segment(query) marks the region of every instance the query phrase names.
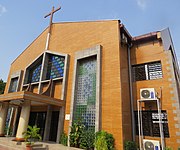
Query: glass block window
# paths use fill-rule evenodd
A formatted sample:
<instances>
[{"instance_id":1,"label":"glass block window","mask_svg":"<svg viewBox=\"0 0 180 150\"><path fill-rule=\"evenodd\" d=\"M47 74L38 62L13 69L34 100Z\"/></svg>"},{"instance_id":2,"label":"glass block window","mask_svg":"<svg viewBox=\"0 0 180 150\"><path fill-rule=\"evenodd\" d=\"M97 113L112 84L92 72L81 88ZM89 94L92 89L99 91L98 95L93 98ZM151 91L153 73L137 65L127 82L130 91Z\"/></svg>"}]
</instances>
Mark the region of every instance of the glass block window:
<instances>
[{"instance_id":1,"label":"glass block window","mask_svg":"<svg viewBox=\"0 0 180 150\"><path fill-rule=\"evenodd\" d=\"M30 76L29 80L31 83L38 82L39 82L40 78L41 70L42 64L39 64L37 65L30 70Z\"/></svg>"},{"instance_id":2,"label":"glass block window","mask_svg":"<svg viewBox=\"0 0 180 150\"><path fill-rule=\"evenodd\" d=\"M63 77L64 73L64 69L65 57L61 56L53 55L49 55L49 59L47 69L46 79L52 79L56 78Z\"/></svg>"},{"instance_id":3,"label":"glass block window","mask_svg":"<svg viewBox=\"0 0 180 150\"><path fill-rule=\"evenodd\" d=\"M9 93L14 92L18 91L17 90L18 81L18 77L14 78L12 78L11 81L9 89Z\"/></svg>"},{"instance_id":4,"label":"glass block window","mask_svg":"<svg viewBox=\"0 0 180 150\"><path fill-rule=\"evenodd\" d=\"M87 129L91 130L95 130L96 108L96 63L97 65L96 57L90 57L88 58L82 59L78 61L77 71L76 88L75 105L73 119L76 120L81 120L87 128Z\"/></svg>"},{"instance_id":5,"label":"glass block window","mask_svg":"<svg viewBox=\"0 0 180 150\"><path fill-rule=\"evenodd\" d=\"M132 68L133 77L134 81L149 80L159 79L163 77L162 72L162 68L161 63L159 60L158 62L146 63L147 64L134 65Z\"/></svg>"}]
</instances>

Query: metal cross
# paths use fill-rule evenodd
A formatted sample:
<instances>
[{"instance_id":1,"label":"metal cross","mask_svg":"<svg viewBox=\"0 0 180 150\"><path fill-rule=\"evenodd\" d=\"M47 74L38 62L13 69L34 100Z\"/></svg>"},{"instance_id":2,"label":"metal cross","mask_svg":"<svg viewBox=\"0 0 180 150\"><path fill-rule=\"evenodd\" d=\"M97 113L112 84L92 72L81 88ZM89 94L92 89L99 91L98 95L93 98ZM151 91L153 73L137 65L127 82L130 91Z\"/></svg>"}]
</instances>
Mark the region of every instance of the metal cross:
<instances>
[{"instance_id":1,"label":"metal cross","mask_svg":"<svg viewBox=\"0 0 180 150\"><path fill-rule=\"evenodd\" d=\"M51 28L52 24L53 16L54 13L61 9L61 7L60 7L55 10L54 11L54 7L53 5L52 11L48 14L45 16L43 17L45 18L49 16L50 16L50 20L49 29L49 34L51 32Z\"/></svg>"}]
</instances>

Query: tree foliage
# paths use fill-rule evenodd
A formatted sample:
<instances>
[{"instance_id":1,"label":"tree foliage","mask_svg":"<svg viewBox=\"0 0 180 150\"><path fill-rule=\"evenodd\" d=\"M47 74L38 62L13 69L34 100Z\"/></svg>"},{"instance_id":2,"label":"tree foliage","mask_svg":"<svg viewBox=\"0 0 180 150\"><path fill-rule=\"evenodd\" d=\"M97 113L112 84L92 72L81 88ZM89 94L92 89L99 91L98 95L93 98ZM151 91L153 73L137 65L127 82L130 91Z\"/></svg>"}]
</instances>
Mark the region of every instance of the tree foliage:
<instances>
[{"instance_id":1,"label":"tree foliage","mask_svg":"<svg viewBox=\"0 0 180 150\"><path fill-rule=\"evenodd\" d=\"M114 145L114 140L115 142L113 135L105 131L101 130L101 131L96 132L95 142L95 146L96 150L115 150Z\"/></svg>"},{"instance_id":2,"label":"tree foliage","mask_svg":"<svg viewBox=\"0 0 180 150\"><path fill-rule=\"evenodd\" d=\"M1 78L0 81L0 94L3 94L5 89L6 82L4 82Z\"/></svg>"}]
</instances>

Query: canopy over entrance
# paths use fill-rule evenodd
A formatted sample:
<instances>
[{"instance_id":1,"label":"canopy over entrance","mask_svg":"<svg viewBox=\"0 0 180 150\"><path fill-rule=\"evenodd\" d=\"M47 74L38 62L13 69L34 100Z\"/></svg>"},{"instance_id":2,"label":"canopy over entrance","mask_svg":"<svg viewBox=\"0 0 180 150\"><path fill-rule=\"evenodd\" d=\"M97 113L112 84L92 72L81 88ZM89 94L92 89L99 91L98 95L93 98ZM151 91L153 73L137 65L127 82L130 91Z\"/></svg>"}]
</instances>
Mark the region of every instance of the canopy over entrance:
<instances>
[{"instance_id":1,"label":"canopy over entrance","mask_svg":"<svg viewBox=\"0 0 180 150\"><path fill-rule=\"evenodd\" d=\"M2 102L9 101L13 103L14 100L14 102L17 101L21 101L23 103L24 100L28 100L42 103L49 105L61 106L65 106L63 105L65 104L63 100L58 99L54 98L44 95L34 93L27 91L21 91L19 92L8 93L6 94L0 95L0 102Z\"/></svg>"}]
</instances>

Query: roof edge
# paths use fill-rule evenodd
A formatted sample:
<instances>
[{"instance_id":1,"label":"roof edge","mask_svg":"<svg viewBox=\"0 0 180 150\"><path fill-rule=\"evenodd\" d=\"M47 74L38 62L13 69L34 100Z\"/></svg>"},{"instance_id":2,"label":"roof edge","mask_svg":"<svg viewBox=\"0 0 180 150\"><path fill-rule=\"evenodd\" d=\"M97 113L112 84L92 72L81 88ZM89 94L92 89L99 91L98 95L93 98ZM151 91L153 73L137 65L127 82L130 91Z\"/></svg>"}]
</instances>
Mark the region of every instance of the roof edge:
<instances>
[{"instance_id":1,"label":"roof edge","mask_svg":"<svg viewBox=\"0 0 180 150\"><path fill-rule=\"evenodd\" d=\"M152 32L138 36L136 36L132 38L134 40L132 41L137 41L146 39L150 38L157 37L157 33L160 31L154 31L156 32Z\"/></svg>"},{"instance_id":2,"label":"roof edge","mask_svg":"<svg viewBox=\"0 0 180 150\"><path fill-rule=\"evenodd\" d=\"M102 22L113 21L117 21L121 22L121 20L119 19L104 19L100 20L85 20L75 21L71 21L57 22L52 24L59 24L72 23L80 23L93 22Z\"/></svg>"}]
</instances>

